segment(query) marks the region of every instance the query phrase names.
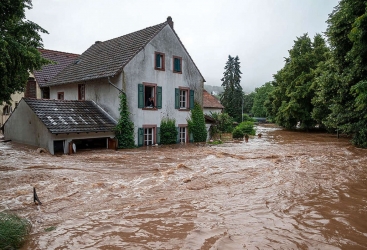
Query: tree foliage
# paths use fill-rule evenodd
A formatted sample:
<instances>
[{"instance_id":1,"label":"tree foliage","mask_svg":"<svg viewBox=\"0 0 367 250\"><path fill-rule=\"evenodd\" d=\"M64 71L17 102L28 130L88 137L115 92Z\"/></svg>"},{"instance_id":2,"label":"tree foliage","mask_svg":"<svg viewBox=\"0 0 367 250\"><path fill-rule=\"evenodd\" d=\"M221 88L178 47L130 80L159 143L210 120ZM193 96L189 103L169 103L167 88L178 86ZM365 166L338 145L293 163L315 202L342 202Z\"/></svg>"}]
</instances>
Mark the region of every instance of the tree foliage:
<instances>
[{"instance_id":1,"label":"tree foliage","mask_svg":"<svg viewBox=\"0 0 367 250\"><path fill-rule=\"evenodd\" d=\"M0 103L5 102L10 103L12 93L19 92L23 92L30 72L41 69L42 66L50 62L42 57L37 48L42 48L43 46L42 40L39 33L46 33L48 32L33 22L25 19L25 9L32 9L32 0L5 0L0 2L0 90Z\"/></svg>"},{"instance_id":2,"label":"tree foliage","mask_svg":"<svg viewBox=\"0 0 367 250\"><path fill-rule=\"evenodd\" d=\"M187 118L189 132L193 134L194 143L195 142L205 142L207 138L207 131L205 125L205 120L203 111L200 105L196 102L195 101L194 107L191 111L191 116L188 120Z\"/></svg>"},{"instance_id":3,"label":"tree foliage","mask_svg":"<svg viewBox=\"0 0 367 250\"><path fill-rule=\"evenodd\" d=\"M271 82L268 82L266 83L260 87L255 89L254 98L252 107L251 112L255 117L267 117L268 115L268 113L266 107L265 108L265 103L268 99L268 95L272 92L274 88Z\"/></svg>"},{"instance_id":4,"label":"tree foliage","mask_svg":"<svg viewBox=\"0 0 367 250\"><path fill-rule=\"evenodd\" d=\"M239 56L233 57L229 56L225 66L225 70L223 74L224 75L221 80L224 91L221 97L221 102L224 107L224 111L227 113L237 121L239 122L241 121L242 109L243 94L241 85L240 84L242 71L241 73L240 68Z\"/></svg>"},{"instance_id":5,"label":"tree foliage","mask_svg":"<svg viewBox=\"0 0 367 250\"><path fill-rule=\"evenodd\" d=\"M177 143L177 136L178 132L176 128L176 123L175 119L171 119L167 117L161 120L160 129L160 140L161 144L173 144Z\"/></svg>"},{"instance_id":6,"label":"tree foliage","mask_svg":"<svg viewBox=\"0 0 367 250\"><path fill-rule=\"evenodd\" d=\"M214 126L212 126L214 129L214 133L222 132L223 133L231 133L233 130L233 118L228 115L227 113L222 113L212 112L211 111L210 116L215 122Z\"/></svg>"},{"instance_id":7,"label":"tree foliage","mask_svg":"<svg viewBox=\"0 0 367 250\"><path fill-rule=\"evenodd\" d=\"M135 147L134 140L134 125L129 116L130 116L130 112L128 110L127 99L125 93L121 93L119 97L120 99L120 105L119 109L120 113L120 118L117 125L115 129L115 135L118 140L118 147L121 148L133 148Z\"/></svg>"},{"instance_id":8,"label":"tree foliage","mask_svg":"<svg viewBox=\"0 0 367 250\"><path fill-rule=\"evenodd\" d=\"M255 92L252 92L248 94L244 94L243 97L243 113L248 114L252 113L252 109L254 102L254 101L256 94Z\"/></svg>"},{"instance_id":9,"label":"tree foliage","mask_svg":"<svg viewBox=\"0 0 367 250\"><path fill-rule=\"evenodd\" d=\"M312 42L306 33L302 36L298 37L289 53L289 57L285 58L285 66L274 75L274 81L272 82L274 89L269 95L269 100L266 104L267 111L275 120L280 125L287 128L294 128L299 121L302 128L310 128L316 125L316 122L311 115L313 108L312 100L315 95L315 89L313 85L315 78L315 71L319 63L324 62L328 49L324 40L321 35L317 34Z\"/></svg>"},{"instance_id":10,"label":"tree foliage","mask_svg":"<svg viewBox=\"0 0 367 250\"><path fill-rule=\"evenodd\" d=\"M0 249L16 249L20 248L26 239L31 230L31 223L27 219L19 217L18 215L11 213L4 212L0 212Z\"/></svg>"}]
</instances>

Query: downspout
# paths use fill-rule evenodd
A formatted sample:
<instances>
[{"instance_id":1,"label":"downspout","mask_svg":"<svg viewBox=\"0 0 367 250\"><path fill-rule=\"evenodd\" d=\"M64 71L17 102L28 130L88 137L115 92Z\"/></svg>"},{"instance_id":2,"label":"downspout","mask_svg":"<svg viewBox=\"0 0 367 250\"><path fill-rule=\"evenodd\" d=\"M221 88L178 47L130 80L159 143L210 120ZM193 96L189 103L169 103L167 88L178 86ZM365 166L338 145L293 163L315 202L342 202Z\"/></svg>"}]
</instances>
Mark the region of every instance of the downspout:
<instances>
[{"instance_id":1,"label":"downspout","mask_svg":"<svg viewBox=\"0 0 367 250\"><path fill-rule=\"evenodd\" d=\"M108 81L110 85L111 85L115 88L121 93L124 93L126 96L126 93L121 89L120 89L110 81L110 77L108 77Z\"/></svg>"}]
</instances>

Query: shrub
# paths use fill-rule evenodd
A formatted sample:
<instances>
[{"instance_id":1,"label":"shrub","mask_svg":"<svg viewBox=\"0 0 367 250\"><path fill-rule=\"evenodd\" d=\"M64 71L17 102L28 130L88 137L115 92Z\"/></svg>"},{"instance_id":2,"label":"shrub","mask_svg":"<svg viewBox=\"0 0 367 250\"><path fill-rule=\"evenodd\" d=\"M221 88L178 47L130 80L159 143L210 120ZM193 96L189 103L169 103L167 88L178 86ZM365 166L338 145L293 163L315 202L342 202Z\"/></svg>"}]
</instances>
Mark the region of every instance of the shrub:
<instances>
[{"instance_id":1,"label":"shrub","mask_svg":"<svg viewBox=\"0 0 367 250\"><path fill-rule=\"evenodd\" d=\"M22 218L15 214L0 212L0 249L15 249L20 247L24 241L26 237L30 232L31 226L30 222L26 219Z\"/></svg>"},{"instance_id":2,"label":"shrub","mask_svg":"<svg viewBox=\"0 0 367 250\"><path fill-rule=\"evenodd\" d=\"M250 121L255 122L255 120L247 114L243 114L243 122Z\"/></svg>"},{"instance_id":3,"label":"shrub","mask_svg":"<svg viewBox=\"0 0 367 250\"><path fill-rule=\"evenodd\" d=\"M243 138L245 133L240 129L242 128L237 127L233 130L232 134L234 139L235 138L238 139Z\"/></svg>"},{"instance_id":4,"label":"shrub","mask_svg":"<svg viewBox=\"0 0 367 250\"><path fill-rule=\"evenodd\" d=\"M211 119L212 117L215 121L216 125L216 132L221 131L219 132L226 133L231 133L233 130L233 118L231 117L226 113L217 113L213 112L215 113L210 113Z\"/></svg>"},{"instance_id":5,"label":"shrub","mask_svg":"<svg viewBox=\"0 0 367 250\"><path fill-rule=\"evenodd\" d=\"M254 122L250 121L246 121L241 123L235 128L239 128L244 134L252 135L255 135L256 134L256 130L254 128Z\"/></svg>"},{"instance_id":6,"label":"shrub","mask_svg":"<svg viewBox=\"0 0 367 250\"><path fill-rule=\"evenodd\" d=\"M177 134L178 134L175 123L175 119L171 119L167 117L168 118L163 118L160 125L160 143L163 144L175 144L177 141Z\"/></svg>"},{"instance_id":7,"label":"shrub","mask_svg":"<svg viewBox=\"0 0 367 250\"><path fill-rule=\"evenodd\" d=\"M205 142L207 138L207 131L205 125L205 120L202 108L201 107L198 103L194 103L194 107L191 111L191 118L187 119L189 132L193 134L193 138L195 142Z\"/></svg>"}]
</instances>

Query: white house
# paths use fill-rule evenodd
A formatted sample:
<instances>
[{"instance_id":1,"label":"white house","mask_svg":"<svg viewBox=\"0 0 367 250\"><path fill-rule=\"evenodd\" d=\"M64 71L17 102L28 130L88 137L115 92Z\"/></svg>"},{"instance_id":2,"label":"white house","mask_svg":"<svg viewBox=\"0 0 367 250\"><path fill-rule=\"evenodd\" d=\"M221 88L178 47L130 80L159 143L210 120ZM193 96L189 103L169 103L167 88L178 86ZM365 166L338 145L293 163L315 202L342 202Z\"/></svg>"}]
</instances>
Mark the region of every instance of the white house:
<instances>
[{"instance_id":1,"label":"white house","mask_svg":"<svg viewBox=\"0 0 367 250\"><path fill-rule=\"evenodd\" d=\"M126 93L131 119L134 125L135 144L141 146L159 143L159 128L162 119L167 117L175 119L178 132L177 142L190 142L190 135L187 125L187 119L190 115L190 110L196 102L203 104L202 94L205 80L173 28L172 18L168 17L165 22L126 35L102 42L98 41L89 48L60 72L43 84L42 88L49 88L49 98L57 100L92 101L116 121L119 119L120 91ZM12 130L9 126L5 128L5 137L9 139L14 136L15 132L10 136L8 132ZM68 137L64 142L72 142L74 134L69 133ZM149 98L153 99L152 104L148 103ZM47 145L54 145L50 141ZM74 112L69 109L70 115ZM69 152L67 146L65 152Z\"/></svg>"}]
</instances>

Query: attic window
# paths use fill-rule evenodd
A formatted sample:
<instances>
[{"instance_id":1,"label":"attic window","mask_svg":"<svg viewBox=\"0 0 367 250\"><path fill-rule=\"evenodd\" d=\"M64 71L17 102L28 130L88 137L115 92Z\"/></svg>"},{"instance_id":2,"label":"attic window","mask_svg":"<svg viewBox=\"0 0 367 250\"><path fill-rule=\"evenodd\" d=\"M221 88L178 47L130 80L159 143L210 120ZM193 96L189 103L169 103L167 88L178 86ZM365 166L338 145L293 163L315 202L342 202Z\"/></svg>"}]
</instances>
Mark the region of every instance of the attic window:
<instances>
[{"instance_id":1,"label":"attic window","mask_svg":"<svg viewBox=\"0 0 367 250\"><path fill-rule=\"evenodd\" d=\"M160 52L155 52L155 69L158 70L164 71L165 69L164 64L165 66L165 54Z\"/></svg>"},{"instance_id":2,"label":"attic window","mask_svg":"<svg viewBox=\"0 0 367 250\"><path fill-rule=\"evenodd\" d=\"M79 59L74 62L75 65L80 63L81 59L80 61Z\"/></svg>"},{"instance_id":3,"label":"attic window","mask_svg":"<svg viewBox=\"0 0 367 250\"><path fill-rule=\"evenodd\" d=\"M173 72L176 73L182 73L182 59L181 57L173 56Z\"/></svg>"}]
</instances>

